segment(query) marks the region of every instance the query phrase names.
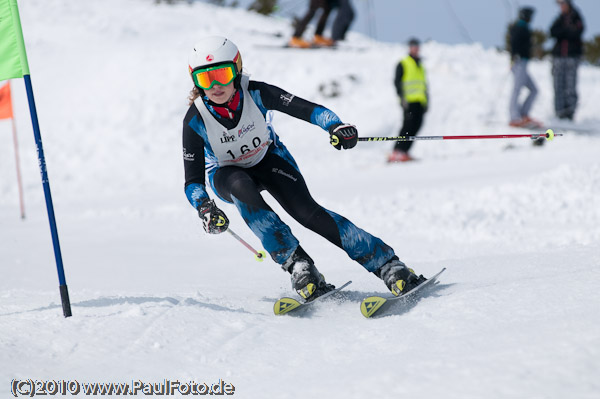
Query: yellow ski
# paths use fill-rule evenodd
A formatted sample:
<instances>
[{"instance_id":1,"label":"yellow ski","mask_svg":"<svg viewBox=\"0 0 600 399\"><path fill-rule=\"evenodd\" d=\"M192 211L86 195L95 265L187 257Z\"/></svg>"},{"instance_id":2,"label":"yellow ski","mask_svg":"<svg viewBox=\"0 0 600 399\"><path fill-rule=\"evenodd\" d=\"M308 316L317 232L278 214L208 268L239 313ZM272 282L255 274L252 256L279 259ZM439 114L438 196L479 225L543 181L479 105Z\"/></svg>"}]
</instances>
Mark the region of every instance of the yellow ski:
<instances>
[{"instance_id":1,"label":"yellow ski","mask_svg":"<svg viewBox=\"0 0 600 399\"><path fill-rule=\"evenodd\" d=\"M386 298L378 296L372 296L363 300L360 307L361 308L361 312L365 317L369 318L383 306L383 304L387 302Z\"/></svg>"},{"instance_id":2,"label":"yellow ski","mask_svg":"<svg viewBox=\"0 0 600 399\"><path fill-rule=\"evenodd\" d=\"M282 315L289 312L302 305L302 303L292 298L284 297L276 302L274 306L274 313L277 315Z\"/></svg>"},{"instance_id":3,"label":"yellow ski","mask_svg":"<svg viewBox=\"0 0 600 399\"><path fill-rule=\"evenodd\" d=\"M444 267L442 270L412 290L400 296L391 296L387 297L375 296L368 297L363 300L360 306L361 313L366 317L369 318L378 313L382 313L385 309L390 307L390 304L398 300L404 299L405 300L422 290L426 287L435 283L442 272L446 270Z\"/></svg>"},{"instance_id":4,"label":"yellow ski","mask_svg":"<svg viewBox=\"0 0 600 399\"><path fill-rule=\"evenodd\" d=\"M318 301L336 293L340 291L352 283L350 280L343 285L315 298L308 302L301 302L295 299L287 297L284 297L276 301L274 305L274 311L275 315L282 315L299 309L313 304Z\"/></svg>"}]
</instances>

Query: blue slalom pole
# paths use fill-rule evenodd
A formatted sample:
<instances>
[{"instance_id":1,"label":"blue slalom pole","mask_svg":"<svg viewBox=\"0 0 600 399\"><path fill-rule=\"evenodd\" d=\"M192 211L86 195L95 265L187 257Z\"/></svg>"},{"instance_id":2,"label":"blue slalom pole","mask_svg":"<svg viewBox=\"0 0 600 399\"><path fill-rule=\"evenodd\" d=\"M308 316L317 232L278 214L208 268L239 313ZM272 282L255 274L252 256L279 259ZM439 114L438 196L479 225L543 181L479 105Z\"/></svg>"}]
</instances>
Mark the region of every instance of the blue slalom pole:
<instances>
[{"instance_id":1,"label":"blue slalom pole","mask_svg":"<svg viewBox=\"0 0 600 399\"><path fill-rule=\"evenodd\" d=\"M56 262L59 281L59 287L64 317L72 317L71 308L65 276L57 229L48 176L46 168L46 164L35 103L34 98L30 75L27 74L23 76L26 88L34 135L37 148L39 165L40 169L46 204L55 255Z\"/></svg>"}]
</instances>

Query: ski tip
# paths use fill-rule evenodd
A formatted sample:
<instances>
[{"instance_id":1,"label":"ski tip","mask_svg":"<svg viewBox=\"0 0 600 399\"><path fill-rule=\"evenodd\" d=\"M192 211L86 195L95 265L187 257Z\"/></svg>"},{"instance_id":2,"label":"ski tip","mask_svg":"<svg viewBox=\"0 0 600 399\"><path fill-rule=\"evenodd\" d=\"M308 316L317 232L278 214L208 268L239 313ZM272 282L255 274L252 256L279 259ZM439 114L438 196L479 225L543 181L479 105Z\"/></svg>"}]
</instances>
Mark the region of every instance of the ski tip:
<instances>
[{"instance_id":1,"label":"ski tip","mask_svg":"<svg viewBox=\"0 0 600 399\"><path fill-rule=\"evenodd\" d=\"M293 298L289 298L285 297L278 300L274 305L274 315L282 315L287 313L293 310L301 305L301 303Z\"/></svg>"},{"instance_id":2,"label":"ski tip","mask_svg":"<svg viewBox=\"0 0 600 399\"><path fill-rule=\"evenodd\" d=\"M427 279L429 280L436 280L446 269L446 267L443 267L439 272L432 276Z\"/></svg>"},{"instance_id":3,"label":"ski tip","mask_svg":"<svg viewBox=\"0 0 600 399\"><path fill-rule=\"evenodd\" d=\"M385 298L377 296L373 296L367 298L362 301L360 308L362 313L364 317L369 318L375 314L387 300Z\"/></svg>"}]
</instances>

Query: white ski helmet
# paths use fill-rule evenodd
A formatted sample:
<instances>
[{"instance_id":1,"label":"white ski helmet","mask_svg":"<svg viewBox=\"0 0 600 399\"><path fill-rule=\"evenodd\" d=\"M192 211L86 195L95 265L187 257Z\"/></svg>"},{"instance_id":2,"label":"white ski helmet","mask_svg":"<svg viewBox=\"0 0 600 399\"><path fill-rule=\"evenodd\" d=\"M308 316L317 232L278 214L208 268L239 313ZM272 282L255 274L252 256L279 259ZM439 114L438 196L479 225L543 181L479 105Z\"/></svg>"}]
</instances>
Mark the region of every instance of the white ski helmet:
<instances>
[{"instance_id":1,"label":"white ski helmet","mask_svg":"<svg viewBox=\"0 0 600 399\"><path fill-rule=\"evenodd\" d=\"M237 76L241 76L242 66L242 61L241 56L237 47L233 42L222 36L211 36L203 39L195 44L194 48L189 57L189 70L190 74L195 70L199 68L204 68L215 65L227 63L234 63Z\"/></svg>"}]
</instances>

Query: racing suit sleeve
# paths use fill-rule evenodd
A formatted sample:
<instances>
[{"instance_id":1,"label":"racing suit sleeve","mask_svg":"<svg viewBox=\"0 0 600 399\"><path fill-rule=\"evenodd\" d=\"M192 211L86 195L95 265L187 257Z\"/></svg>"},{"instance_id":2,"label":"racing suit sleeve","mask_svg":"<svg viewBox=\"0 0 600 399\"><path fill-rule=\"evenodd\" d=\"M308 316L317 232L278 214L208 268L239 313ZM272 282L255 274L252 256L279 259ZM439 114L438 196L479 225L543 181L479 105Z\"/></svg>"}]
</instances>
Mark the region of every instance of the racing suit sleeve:
<instances>
[{"instance_id":1,"label":"racing suit sleeve","mask_svg":"<svg viewBox=\"0 0 600 399\"><path fill-rule=\"evenodd\" d=\"M342 123L339 117L332 111L322 105L316 104L294 95L278 87L262 82L250 81L249 86L249 90L253 98L263 113L267 110L274 110L279 111L291 116L308 122L318 126L327 131L331 125Z\"/></svg>"}]
</instances>

